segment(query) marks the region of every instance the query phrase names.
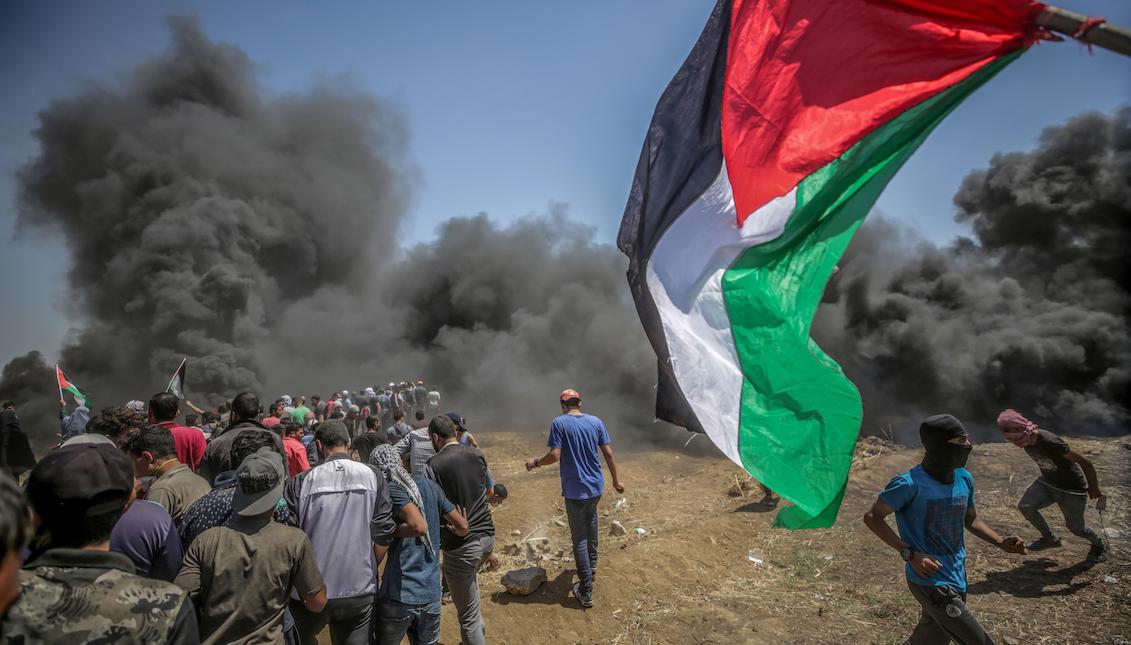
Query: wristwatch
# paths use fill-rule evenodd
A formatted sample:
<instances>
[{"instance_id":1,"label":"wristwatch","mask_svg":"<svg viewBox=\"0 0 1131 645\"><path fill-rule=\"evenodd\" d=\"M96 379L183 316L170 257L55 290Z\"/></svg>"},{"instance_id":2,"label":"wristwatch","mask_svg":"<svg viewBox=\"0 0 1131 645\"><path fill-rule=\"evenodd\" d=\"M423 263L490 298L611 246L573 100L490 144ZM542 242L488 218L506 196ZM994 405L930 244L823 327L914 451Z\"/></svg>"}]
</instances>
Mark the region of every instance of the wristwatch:
<instances>
[{"instance_id":1,"label":"wristwatch","mask_svg":"<svg viewBox=\"0 0 1131 645\"><path fill-rule=\"evenodd\" d=\"M910 562L914 553L913 550L908 547L903 547L900 551L901 558L906 562Z\"/></svg>"}]
</instances>

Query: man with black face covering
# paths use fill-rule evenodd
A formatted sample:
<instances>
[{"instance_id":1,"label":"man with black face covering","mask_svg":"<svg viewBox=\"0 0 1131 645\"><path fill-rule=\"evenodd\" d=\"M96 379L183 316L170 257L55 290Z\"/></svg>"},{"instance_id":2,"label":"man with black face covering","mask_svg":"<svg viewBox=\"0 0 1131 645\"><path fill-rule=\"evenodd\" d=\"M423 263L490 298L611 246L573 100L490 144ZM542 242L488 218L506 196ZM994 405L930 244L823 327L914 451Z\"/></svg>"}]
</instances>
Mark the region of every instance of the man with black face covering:
<instances>
[{"instance_id":1,"label":"man with black face covering","mask_svg":"<svg viewBox=\"0 0 1131 645\"><path fill-rule=\"evenodd\" d=\"M1017 536L1000 537L976 513L973 479L965 465L972 448L966 430L956 418L946 414L929 417L920 425L920 438L926 452L920 465L893 478L864 517L864 523L885 543L899 552L906 564L905 573L911 593L922 608L920 620L907 642L913 645L956 642L961 645L993 643L966 605L966 583L964 529L1007 552L1026 554L1024 542ZM884 519L893 512L896 516L898 535Z\"/></svg>"}]
</instances>

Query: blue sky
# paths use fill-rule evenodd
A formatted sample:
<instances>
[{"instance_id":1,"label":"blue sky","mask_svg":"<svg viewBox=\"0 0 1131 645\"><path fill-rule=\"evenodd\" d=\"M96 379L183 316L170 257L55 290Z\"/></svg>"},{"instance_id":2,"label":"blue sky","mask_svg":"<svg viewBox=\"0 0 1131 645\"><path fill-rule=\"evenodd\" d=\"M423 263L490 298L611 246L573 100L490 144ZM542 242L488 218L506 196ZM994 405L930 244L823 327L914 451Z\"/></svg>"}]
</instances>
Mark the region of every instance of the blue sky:
<instances>
[{"instance_id":1,"label":"blue sky","mask_svg":"<svg viewBox=\"0 0 1131 645\"><path fill-rule=\"evenodd\" d=\"M35 114L53 98L112 80L169 44L163 18L172 13L196 14L210 37L240 46L259 64L265 86L280 92L300 90L317 82L342 81L395 103L411 123L410 154L420 180L404 235L405 243L430 239L438 223L452 216L485 212L502 221L545 210L552 201L568 203L573 217L596 228L599 240L612 243L642 140L657 98L697 37L714 0L583 0L571 2L372 2L328 3L117 0L21 2L2 0L0 4L0 78L4 91L0 106L0 261L0 298L9 312L0 339L0 363L33 347L52 355L72 322L63 311L66 254L58 242L45 237L14 239L14 170L35 153ZM952 197L965 173L985 165L995 151L1031 148L1041 129L1085 110L1107 110L1131 101L1131 60L1071 43L1041 43L966 102L934 133L879 200L878 209L941 242L965 231L953 221ZM1125 0L1065 0L1061 6L1131 26L1131 4Z\"/></svg>"}]
</instances>

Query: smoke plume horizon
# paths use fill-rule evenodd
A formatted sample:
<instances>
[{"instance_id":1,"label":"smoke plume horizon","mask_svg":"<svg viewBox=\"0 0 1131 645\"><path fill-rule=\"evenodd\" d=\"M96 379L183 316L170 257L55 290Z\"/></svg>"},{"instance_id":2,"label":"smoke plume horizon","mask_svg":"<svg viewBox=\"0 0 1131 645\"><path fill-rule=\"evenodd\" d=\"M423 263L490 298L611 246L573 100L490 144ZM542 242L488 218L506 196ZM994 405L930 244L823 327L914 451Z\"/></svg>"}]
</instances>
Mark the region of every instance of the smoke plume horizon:
<instances>
[{"instance_id":1,"label":"smoke plume horizon","mask_svg":"<svg viewBox=\"0 0 1131 645\"><path fill-rule=\"evenodd\" d=\"M451 218L438 227L435 238L406 248L397 243L413 190L406 115L348 85L319 85L301 93L271 94L258 82L252 61L238 48L210 40L193 19L172 18L170 51L138 66L123 82L55 100L40 113L39 153L19 171L18 226L59 235L71 256L66 288L76 328L58 351L63 368L99 409L160 391L183 356L189 359L187 394L196 404L211 407L243 390L256 392L265 405L283 393L310 395L420 378L440 386L444 409L459 409L477 431L546 429L561 389L575 387L615 435L646 446L683 444L669 425L653 423L655 361L627 291L624 256L570 216L564 204L503 225L484 214ZM955 198L960 218L971 225L972 236L944 245L930 244L875 215L864 224L830 285L814 326L814 336L860 388L865 407L864 433L913 431L923 415L949 410L975 428L986 428L1001 407L1018 407L1059 431L1100 433L1127 432L1129 407L1128 262L1123 256L1131 210L1131 108L1110 115L1087 114L1046 130L1035 151L996 155L986 170L972 172ZM0 375L0 399L16 399L25 428L41 448L51 444L59 427L52 370L38 351L11 360Z\"/></svg>"}]
</instances>

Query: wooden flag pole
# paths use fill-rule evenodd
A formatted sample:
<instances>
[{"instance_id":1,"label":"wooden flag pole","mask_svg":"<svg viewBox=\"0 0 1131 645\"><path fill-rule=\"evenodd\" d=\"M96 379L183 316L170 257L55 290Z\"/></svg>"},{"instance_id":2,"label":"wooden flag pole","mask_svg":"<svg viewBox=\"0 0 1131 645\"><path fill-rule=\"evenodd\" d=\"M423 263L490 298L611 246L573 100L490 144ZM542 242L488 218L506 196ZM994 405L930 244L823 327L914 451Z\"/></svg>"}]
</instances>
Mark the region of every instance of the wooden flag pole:
<instances>
[{"instance_id":1,"label":"wooden flag pole","mask_svg":"<svg viewBox=\"0 0 1131 645\"><path fill-rule=\"evenodd\" d=\"M1102 21L1098 22L1084 15L1056 7L1047 6L1036 16L1036 24L1049 30L1078 40L1085 43L1099 47L1131 57L1131 30Z\"/></svg>"}]
</instances>

